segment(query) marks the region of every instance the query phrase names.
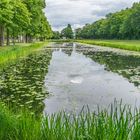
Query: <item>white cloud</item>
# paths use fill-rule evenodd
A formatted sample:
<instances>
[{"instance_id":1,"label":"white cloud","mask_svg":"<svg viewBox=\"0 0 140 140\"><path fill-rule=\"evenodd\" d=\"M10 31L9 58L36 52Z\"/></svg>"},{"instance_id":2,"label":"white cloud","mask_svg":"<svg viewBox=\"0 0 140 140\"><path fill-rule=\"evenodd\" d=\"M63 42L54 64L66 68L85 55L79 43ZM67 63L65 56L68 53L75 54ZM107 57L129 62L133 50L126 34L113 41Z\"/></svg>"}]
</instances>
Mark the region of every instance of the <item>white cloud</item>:
<instances>
[{"instance_id":1,"label":"white cloud","mask_svg":"<svg viewBox=\"0 0 140 140\"><path fill-rule=\"evenodd\" d=\"M74 28L80 27L87 23L91 23L99 19L104 17L107 14L111 12L114 12L124 8L132 6L133 1L134 2L138 2L140 0L46 0L47 6L45 9L46 14L50 23L52 26L54 30L60 30L66 26L67 24L71 24Z\"/></svg>"}]
</instances>

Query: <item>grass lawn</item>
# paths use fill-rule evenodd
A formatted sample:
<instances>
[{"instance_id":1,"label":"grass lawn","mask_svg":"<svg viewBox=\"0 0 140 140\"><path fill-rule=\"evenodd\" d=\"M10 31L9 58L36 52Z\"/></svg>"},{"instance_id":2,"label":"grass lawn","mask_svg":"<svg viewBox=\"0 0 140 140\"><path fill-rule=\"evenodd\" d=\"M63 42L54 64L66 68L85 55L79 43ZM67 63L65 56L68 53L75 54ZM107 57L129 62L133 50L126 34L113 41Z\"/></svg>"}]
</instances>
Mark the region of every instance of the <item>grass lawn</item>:
<instances>
[{"instance_id":1,"label":"grass lawn","mask_svg":"<svg viewBox=\"0 0 140 140\"><path fill-rule=\"evenodd\" d=\"M88 44L95 45L105 46L109 47L122 49L134 51L139 51L140 53L140 40L77 40L77 42Z\"/></svg>"},{"instance_id":2,"label":"grass lawn","mask_svg":"<svg viewBox=\"0 0 140 140\"><path fill-rule=\"evenodd\" d=\"M33 44L29 43L25 44L27 43L21 43L17 44L14 46L0 47L0 65L6 64L12 62L10 61L15 60L21 57L24 57L36 50L44 46L44 44L47 44L47 41L46 43L42 42L44 43L31 43Z\"/></svg>"}]
</instances>

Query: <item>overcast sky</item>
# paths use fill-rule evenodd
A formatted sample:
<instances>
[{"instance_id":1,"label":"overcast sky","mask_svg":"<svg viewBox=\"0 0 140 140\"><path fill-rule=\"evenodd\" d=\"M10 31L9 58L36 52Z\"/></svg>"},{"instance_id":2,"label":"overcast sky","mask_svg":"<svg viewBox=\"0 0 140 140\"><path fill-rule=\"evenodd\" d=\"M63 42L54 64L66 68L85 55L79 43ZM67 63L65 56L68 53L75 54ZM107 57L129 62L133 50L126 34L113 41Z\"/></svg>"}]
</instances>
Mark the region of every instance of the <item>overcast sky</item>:
<instances>
[{"instance_id":1,"label":"overcast sky","mask_svg":"<svg viewBox=\"0 0 140 140\"><path fill-rule=\"evenodd\" d=\"M140 1L140 0L46 0L47 6L45 10L45 12L49 21L53 28L53 30L60 30L68 24L70 24L74 27L72 28L77 28L82 26L86 24L87 23L91 23L97 20L102 18L107 14L111 12L120 11L118 10L123 9L127 7L131 7L133 3L133 2L137 2Z\"/></svg>"}]
</instances>

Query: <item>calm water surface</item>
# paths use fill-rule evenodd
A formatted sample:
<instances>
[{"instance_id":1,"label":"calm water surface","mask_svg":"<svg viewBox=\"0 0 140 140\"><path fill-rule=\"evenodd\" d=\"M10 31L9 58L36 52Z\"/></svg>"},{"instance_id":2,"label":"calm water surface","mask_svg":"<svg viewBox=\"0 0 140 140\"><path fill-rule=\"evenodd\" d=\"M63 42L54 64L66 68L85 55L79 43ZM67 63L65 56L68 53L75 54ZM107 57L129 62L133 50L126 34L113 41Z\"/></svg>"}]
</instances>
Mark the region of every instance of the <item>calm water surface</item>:
<instances>
[{"instance_id":1,"label":"calm water surface","mask_svg":"<svg viewBox=\"0 0 140 140\"><path fill-rule=\"evenodd\" d=\"M116 99L116 100L120 101L122 99L124 104L135 105L140 106L140 89L131 83L127 79L120 75L116 73L106 70L105 66L98 63L89 57L88 57L81 52L76 49L76 44L68 46L72 48L72 51L69 51L66 49L59 48L54 50L52 55L52 59L50 63L49 69L45 79L45 84L50 94L49 98L45 99L45 106L44 113L49 114L64 110L69 112L72 111L79 112L84 105L88 105L91 111L95 110L98 104L101 107L106 107ZM64 44L63 47L67 47Z\"/></svg>"}]
</instances>

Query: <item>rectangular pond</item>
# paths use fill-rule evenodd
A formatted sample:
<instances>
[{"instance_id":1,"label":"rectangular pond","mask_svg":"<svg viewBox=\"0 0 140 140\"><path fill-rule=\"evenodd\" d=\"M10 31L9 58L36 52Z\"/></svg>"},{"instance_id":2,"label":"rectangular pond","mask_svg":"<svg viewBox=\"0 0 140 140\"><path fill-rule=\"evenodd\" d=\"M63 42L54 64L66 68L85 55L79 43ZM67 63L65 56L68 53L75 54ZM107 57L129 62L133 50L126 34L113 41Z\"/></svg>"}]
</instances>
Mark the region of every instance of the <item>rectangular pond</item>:
<instances>
[{"instance_id":1,"label":"rectangular pond","mask_svg":"<svg viewBox=\"0 0 140 140\"><path fill-rule=\"evenodd\" d=\"M91 48L80 44L71 43L69 44L65 43L63 44L57 44L51 45L54 49L48 72L45 79L45 84L50 94L49 98L44 101L45 105L45 111L44 109L45 114L58 112L64 110L68 112L77 112L81 111L82 107L88 105L91 111L97 110L97 105L101 107L108 107L109 104L114 102L114 100L118 100L118 104L122 99L123 104L135 106L140 106L140 90L139 86L140 82L140 57L131 53L131 52L116 50L105 48L98 47L96 46Z\"/></svg>"},{"instance_id":2,"label":"rectangular pond","mask_svg":"<svg viewBox=\"0 0 140 140\"><path fill-rule=\"evenodd\" d=\"M21 59L9 64L3 68L0 68L0 100L5 103L13 106L17 109L23 108L27 108L34 113L39 114L45 113L46 114L50 114L65 110L65 111L70 112L77 112L81 111L82 107L88 105L91 111L95 111L98 105L102 108L106 107L117 99L118 105L122 99L123 104L126 104L134 106L140 106L140 57L139 53L130 52L116 49L112 49L98 46L92 46L75 43L50 43L49 45L38 51L30 55L25 58Z\"/></svg>"}]
</instances>

